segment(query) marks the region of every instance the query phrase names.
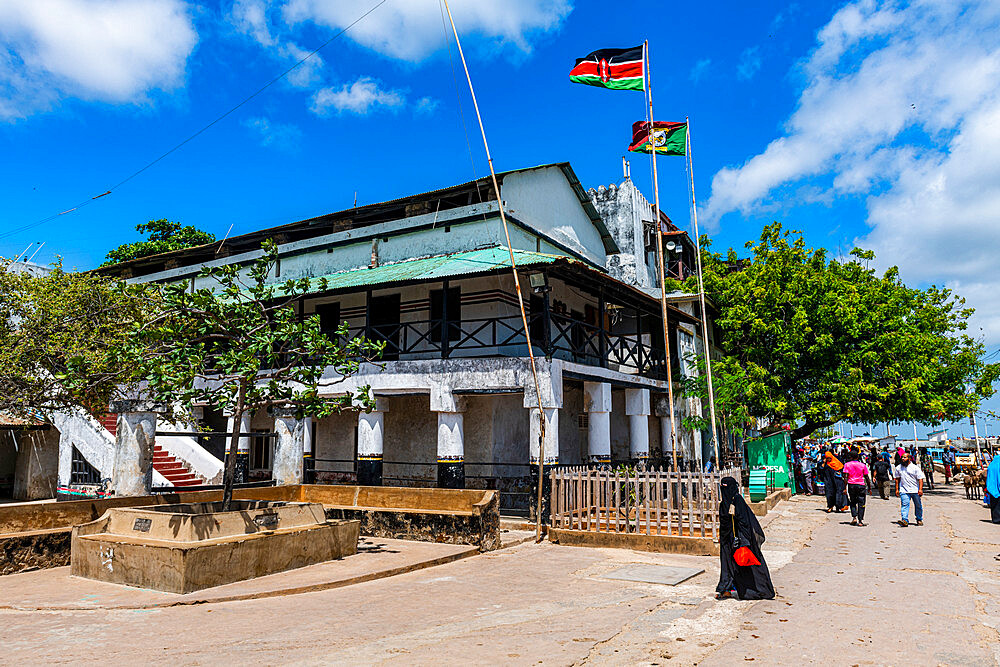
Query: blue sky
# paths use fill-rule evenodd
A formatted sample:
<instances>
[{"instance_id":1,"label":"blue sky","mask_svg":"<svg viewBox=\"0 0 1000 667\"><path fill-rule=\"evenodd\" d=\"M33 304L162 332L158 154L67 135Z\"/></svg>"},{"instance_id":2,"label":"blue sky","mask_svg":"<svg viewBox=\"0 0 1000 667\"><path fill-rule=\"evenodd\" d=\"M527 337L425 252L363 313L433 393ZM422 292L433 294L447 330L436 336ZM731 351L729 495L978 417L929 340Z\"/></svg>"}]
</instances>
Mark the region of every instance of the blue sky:
<instances>
[{"instance_id":1,"label":"blue sky","mask_svg":"<svg viewBox=\"0 0 1000 667\"><path fill-rule=\"evenodd\" d=\"M909 283L952 285L980 310L973 327L994 349L1000 342L1000 279L996 267L1000 234L1000 12L997 4L928 0L913 2L688 3L634 2L617 5L587 0L454 0L451 5L465 45L498 170L569 159L586 187L618 181L632 122L643 117L643 95L570 84L567 74L575 59L597 48L631 46L650 39L656 116L667 121L690 116L701 220L718 248L741 245L773 218L805 232L810 243L846 253L857 241L876 250L881 266L898 264ZM439 0L388 0L319 55L187 145L102 199L29 231L13 231L104 192L238 102L376 4L377 0L244 0L209 3L165 0L7 0L0 9L0 253L15 256L32 242L46 241L35 261L50 262L58 253L70 267L93 268L111 247L137 238L134 225L163 216L225 236L350 207L449 185L486 174L486 165L457 54L448 54ZM660 158L662 206L678 224L689 224L683 159ZM632 156L632 176L650 196L648 161Z\"/></svg>"}]
</instances>

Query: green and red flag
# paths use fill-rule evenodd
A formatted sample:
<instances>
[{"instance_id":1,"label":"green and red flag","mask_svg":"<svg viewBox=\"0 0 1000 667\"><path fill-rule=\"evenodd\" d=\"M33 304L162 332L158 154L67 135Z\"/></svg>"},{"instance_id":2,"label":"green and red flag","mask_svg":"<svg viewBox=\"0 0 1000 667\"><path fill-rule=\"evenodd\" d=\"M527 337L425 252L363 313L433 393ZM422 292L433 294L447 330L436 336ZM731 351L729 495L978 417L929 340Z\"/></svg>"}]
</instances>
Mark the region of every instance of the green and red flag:
<instances>
[{"instance_id":1,"label":"green and red flag","mask_svg":"<svg viewBox=\"0 0 1000 667\"><path fill-rule=\"evenodd\" d=\"M687 122L679 122L654 121L651 132L649 121L638 121L633 124L633 135L631 144L628 149L631 152L652 153L667 155L685 156L686 152Z\"/></svg>"},{"instance_id":2,"label":"green and red flag","mask_svg":"<svg viewBox=\"0 0 1000 667\"><path fill-rule=\"evenodd\" d=\"M576 64L569 74L572 82L618 90L644 90L644 46L640 46L624 49L602 49L592 52L583 58L577 59Z\"/></svg>"}]
</instances>

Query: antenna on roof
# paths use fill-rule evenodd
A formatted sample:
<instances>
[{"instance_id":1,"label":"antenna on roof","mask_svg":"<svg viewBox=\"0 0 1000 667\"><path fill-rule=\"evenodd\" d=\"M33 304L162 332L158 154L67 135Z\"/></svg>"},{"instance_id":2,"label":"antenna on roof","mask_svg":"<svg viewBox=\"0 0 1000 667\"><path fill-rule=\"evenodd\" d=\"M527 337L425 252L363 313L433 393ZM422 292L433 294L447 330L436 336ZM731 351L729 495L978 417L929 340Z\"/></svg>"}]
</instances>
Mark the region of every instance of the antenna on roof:
<instances>
[{"instance_id":1,"label":"antenna on roof","mask_svg":"<svg viewBox=\"0 0 1000 667\"><path fill-rule=\"evenodd\" d=\"M622 157L623 165L623 176L626 181L630 180L630 164L625 156Z\"/></svg>"}]
</instances>

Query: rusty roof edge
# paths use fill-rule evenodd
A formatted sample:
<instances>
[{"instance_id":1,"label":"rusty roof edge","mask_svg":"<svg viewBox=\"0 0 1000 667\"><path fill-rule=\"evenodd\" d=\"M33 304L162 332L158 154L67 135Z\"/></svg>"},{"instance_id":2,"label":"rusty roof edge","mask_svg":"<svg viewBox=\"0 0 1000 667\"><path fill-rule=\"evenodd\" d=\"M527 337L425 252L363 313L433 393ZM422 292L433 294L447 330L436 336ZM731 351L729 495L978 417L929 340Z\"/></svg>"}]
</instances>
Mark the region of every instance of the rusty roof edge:
<instances>
[{"instance_id":1,"label":"rusty roof edge","mask_svg":"<svg viewBox=\"0 0 1000 667\"><path fill-rule=\"evenodd\" d=\"M216 252L219 252L224 244L229 243L237 244L257 237L264 238L293 230L308 229L313 221L333 216L341 216L350 213L355 214L387 205L399 204L405 201L430 197L450 191L458 191L478 184L488 187L492 185L490 177L484 176L470 181L433 190L327 213L273 227L253 231L206 244L132 259L106 266L94 268L91 272L102 274L119 272L134 267L143 263L160 261L194 252L206 252L217 246ZM498 182L502 185L503 180L507 175L554 167L558 167L563 171L588 215L598 228L607 254L620 252L614 241L572 169L569 161L563 161L509 170L497 173Z\"/></svg>"}]
</instances>

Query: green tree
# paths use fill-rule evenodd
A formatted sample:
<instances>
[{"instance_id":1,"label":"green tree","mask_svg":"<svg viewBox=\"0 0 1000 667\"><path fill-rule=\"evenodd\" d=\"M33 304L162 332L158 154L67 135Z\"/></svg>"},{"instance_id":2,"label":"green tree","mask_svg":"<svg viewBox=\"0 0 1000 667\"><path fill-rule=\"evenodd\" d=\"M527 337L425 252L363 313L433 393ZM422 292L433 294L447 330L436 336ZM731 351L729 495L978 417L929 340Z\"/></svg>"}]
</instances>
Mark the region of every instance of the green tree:
<instances>
[{"instance_id":1,"label":"green tree","mask_svg":"<svg viewBox=\"0 0 1000 667\"><path fill-rule=\"evenodd\" d=\"M191 226L183 226L179 223L163 219L159 219L135 226L137 231L148 236L147 240L124 244L107 252L106 261L100 266L107 266L133 259L155 255L162 253L211 243L216 240L215 236Z\"/></svg>"},{"instance_id":2,"label":"green tree","mask_svg":"<svg viewBox=\"0 0 1000 667\"><path fill-rule=\"evenodd\" d=\"M43 417L57 411L79 407L97 415L105 413L118 385L126 380L129 369L107 354L107 349L125 343L133 322L140 320L148 302L145 288L95 274L67 272L59 262L49 273L37 276L13 271L8 263L0 264L0 411L22 417Z\"/></svg>"},{"instance_id":3,"label":"green tree","mask_svg":"<svg viewBox=\"0 0 1000 667\"><path fill-rule=\"evenodd\" d=\"M133 394L144 400L189 411L194 404L209 404L223 409L235 418L224 475L224 509L230 508L241 416L270 407L290 407L302 414L320 418L350 408L371 409L374 403L367 385L356 392L345 391L336 396L320 395L320 389L342 382L357 372L360 363L378 356L384 344L373 344L360 337L341 344L348 334L344 323L333 338L321 331L318 315L300 319L294 306L312 288L327 289L326 279L287 280L277 285L268 281L278 257L274 242L266 242L263 256L247 267L231 264L203 270L198 277L210 285L193 291L188 282L159 286L153 308L108 355L125 361L136 371Z\"/></svg>"},{"instance_id":4,"label":"green tree","mask_svg":"<svg viewBox=\"0 0 1000 667\"><path fill-rule=\"evenodd\" d=\"M995 392L993 385L1000 375L1000 363L985 364L983 344L964 333L972 308L950 290L934 287L923 290L906 287L894 266L880 276L867 266L875 254L855 248L848 260L830 259L825 250L807 248L800 233L784 231L779 223L765 227L759 241L745 244L751 255L741 260L731 248L726 257L710 253L705 242L704 270L706 294L719 310L715 325L725 357L713 363L717 391L724 402L741 402L748 416L763 420L768 431L793 423L792 438L800 438L844 419L862 424L887 421L916 421L929 425L965 417Z\"/></svg>"}]
</instances>

